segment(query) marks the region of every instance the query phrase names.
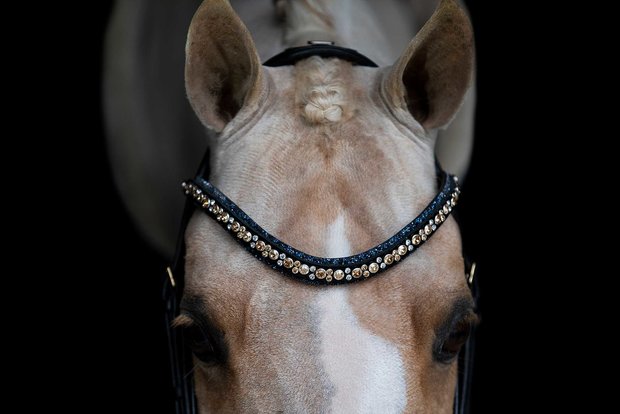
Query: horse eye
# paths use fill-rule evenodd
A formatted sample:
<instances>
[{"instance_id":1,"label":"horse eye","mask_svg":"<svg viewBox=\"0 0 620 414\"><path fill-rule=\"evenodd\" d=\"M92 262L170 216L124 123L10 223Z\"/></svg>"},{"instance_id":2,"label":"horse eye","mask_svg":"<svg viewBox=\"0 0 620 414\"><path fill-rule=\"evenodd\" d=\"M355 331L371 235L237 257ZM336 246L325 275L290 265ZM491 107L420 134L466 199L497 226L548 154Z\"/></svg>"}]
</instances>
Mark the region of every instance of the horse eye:
<instances>
[{"instance_id":1,"label":"horse eye","mask_svg":"<svg viewBox=\"0 0 620 414\"><path fill-rule=\"evenodd\" d=\"M221 354L218 350L216 342L211 335L198 325L193 325L183 329L183 334L186 341L192 352L198 359L207 364L214 364L220 362L220 356Z\"/></svg>"},{"instance_id":2,"label":"horse eye","mask_svg":"<svg viewBox=\"0 0 620 414\"><path fill-rule=\"evenodd\" d=\"M454 325L446 339L441 343L439 349L436 350L435 355L435 359L439 362L446 364L451 363L457 356L461 348L467 341L472 329L472 324L470 320L466 319L462 319Z\"/></svg>"}]
</instances>

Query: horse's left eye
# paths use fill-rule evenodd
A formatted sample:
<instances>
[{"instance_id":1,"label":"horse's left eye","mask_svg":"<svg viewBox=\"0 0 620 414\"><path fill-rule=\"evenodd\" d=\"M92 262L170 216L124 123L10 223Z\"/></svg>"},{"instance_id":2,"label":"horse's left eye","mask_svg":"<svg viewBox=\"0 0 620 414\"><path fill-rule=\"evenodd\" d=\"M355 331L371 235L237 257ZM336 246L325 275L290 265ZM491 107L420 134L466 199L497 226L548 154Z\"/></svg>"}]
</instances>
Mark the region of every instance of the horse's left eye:
<instances>
[{"instance_id":1,"label":"horse's left eye","mask_svg":"<svg viewBox=\"0 0 620 414\"><path fill-rule=\"evenodd\" d=\"M437 361L443 363L448 364L455 360L455 359L463 345L467 342L472 329L472 324L469 319L465 318L455 324L446 338L435 349L434 356Z\"/></svg>"}]
</instances>

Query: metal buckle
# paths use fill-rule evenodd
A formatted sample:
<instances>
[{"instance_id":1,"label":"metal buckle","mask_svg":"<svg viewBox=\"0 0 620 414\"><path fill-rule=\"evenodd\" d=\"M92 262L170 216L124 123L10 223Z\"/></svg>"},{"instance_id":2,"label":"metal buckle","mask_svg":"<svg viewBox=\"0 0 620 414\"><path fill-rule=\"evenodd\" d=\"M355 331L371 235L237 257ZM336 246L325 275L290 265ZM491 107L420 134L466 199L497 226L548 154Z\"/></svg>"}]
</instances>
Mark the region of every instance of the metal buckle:
<instances>
[{"instance_id":1,"label":"metal buckle","mask_svg":"<svg viewBox=\"0 0 620 414\"><path fill-rule=\"evenodd\" d=\"M473 262L470 269L467 280L469 286L471 286L473 283L475 275L476 267L476 262Z\"/></svg>"},{"instance_id":2,"label":"metal buckle","mask_svg":"<svg viewBox=\"0 0 620 414\"><path fill-rule=\"evenodd\" d=\"M166 271L170 280L172 287L176 287L175 279L174 278L171 268L168 266L166 269Z\"/></svg>"}]
</instances>

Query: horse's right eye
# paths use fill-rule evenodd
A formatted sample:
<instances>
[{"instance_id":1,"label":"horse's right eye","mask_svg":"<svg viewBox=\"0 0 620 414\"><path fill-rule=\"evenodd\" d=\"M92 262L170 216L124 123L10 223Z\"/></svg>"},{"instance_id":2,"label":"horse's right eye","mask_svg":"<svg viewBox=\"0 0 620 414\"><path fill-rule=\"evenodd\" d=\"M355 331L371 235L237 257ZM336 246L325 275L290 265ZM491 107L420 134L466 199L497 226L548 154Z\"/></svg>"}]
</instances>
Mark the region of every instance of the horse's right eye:
<instances>
[{"instance_id":1,"label":"horse's right eye","mask_svg":"<svg viewBox=\"0 0 620 414\"><path fill-rule=\"evenodd\" d=\"M183 333L186 341L195 356L204 363L209 364L215 364L221 362L222 358L222 353L218 348L218 344L213 335L199 325L195 324L194 325L183 328Z\"/></svg>"}]
</instances>

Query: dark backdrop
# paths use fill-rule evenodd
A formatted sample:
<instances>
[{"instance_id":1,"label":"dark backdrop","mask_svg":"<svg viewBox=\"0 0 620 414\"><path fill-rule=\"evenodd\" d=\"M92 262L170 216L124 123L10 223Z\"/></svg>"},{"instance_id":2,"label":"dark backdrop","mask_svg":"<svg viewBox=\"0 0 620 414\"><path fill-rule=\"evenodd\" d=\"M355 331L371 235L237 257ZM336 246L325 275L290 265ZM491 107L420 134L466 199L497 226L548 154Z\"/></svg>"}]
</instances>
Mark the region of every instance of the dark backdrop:
<instances>
[{"instance_id":1,"label":"dark backdrop","mask_svg":"<svg viewBox=\"0 0 620 414\"><path fill-rule=\"evenodd\" d=\"M529 131L523 126L522 117L536 113L539 85L532 81L532 34L527 34L537 23L526 19L525 3L469 1L476 35L478 56L478 102L475 151L459 208L466 251L477 261L482 295L480 306L483 320L479 330L472 412L528 412L533 399L549 397L546 381L551 381L551 368L538 363L532 376L536 354L547 351L539 344L548 331L533 331L534 324L544 325L547 317L531 310L545 308L534 294L524 294L532 276L528 264L544 256L536 241L547 211L539 202L539 187L528 177L546 174L538 150L532 150L525 138ZM160 300L160 287L166 262L140 239L115 190L107 162L101 113L101 57L103 36L112 1L89 2L81 18L73 21L72 36L78 31L89 47L74 48L70 37L66 38L70 59L68 77L77 83L77 104L72 110L78 114L83 133L71 138L68 143L74 156L69 157L72 171L89 170L92 186L98 194L87 212L72 213L71 233L79 235L75 249L79 262L88 264L89 271L68 267L82 293L79 308L90 321L75 330L78 337L89 338L71 346L85 365L77 377L84 387L89 406L96 405L97 411L124 412L171 412L167 358ZM84 190L69 196L80 205L84 202ZM518 377L523 375L529 377L525 385ZM514 36L518 30L527 32L522 36ZM538 401L537 407L542 410L544 402ZM537 77L546 74L537 69Z\"/></svg>"}]
</instances>

